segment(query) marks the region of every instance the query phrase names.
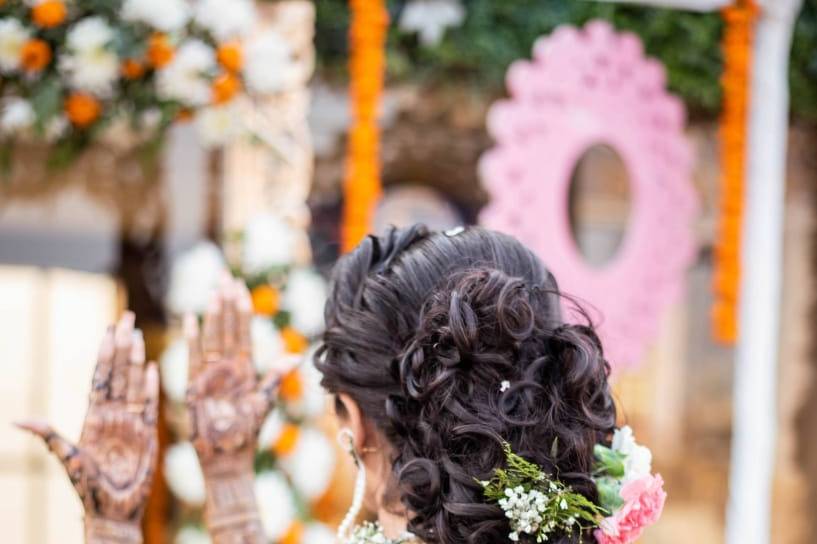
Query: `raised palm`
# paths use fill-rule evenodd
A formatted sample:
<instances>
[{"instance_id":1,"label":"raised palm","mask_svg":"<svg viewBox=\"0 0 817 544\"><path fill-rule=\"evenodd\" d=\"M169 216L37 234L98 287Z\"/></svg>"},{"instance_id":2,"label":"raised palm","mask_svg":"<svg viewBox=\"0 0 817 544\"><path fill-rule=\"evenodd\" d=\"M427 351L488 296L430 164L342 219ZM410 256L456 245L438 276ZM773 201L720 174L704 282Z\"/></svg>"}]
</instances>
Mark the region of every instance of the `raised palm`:
<instances>
[{"instance_id":1,"label":"raised palm","mask_svg":"<svg viewBox=\"0 0 817 544\"><path fill-rule=\"evenodd\" d=\"M187 403L192 422L192 442L206 471L229 472L246 469L254 454L258 429L272 402L279 375L274 373L259 381L252 362L250 328L252 309L250 297L245 285L229 277L214 296L206 313L201 335L195 317L187 315L185 327L190 356L190 379L187 395Z\"/></svg>"},{"instance_id":2,"label":"raised palm","mask_svg":"<svg viewBox=\"0 0 817 544\"><path fill-rule=\"evenodd\" d=\"M145 365L145 348L141 333L134 329L134 315L127 312L115 327L109 328L102 342L94 375L89 407L79 442L75 445L55 432L48 423L40 422L25 422L18 425L42 438L53 453L60 459L84 505L87 518L110 521L116 523L138 525L150 488L157 459L157 436L156 427L159 387L158 373L155 364Z\"/></svg>"}]
</instances>

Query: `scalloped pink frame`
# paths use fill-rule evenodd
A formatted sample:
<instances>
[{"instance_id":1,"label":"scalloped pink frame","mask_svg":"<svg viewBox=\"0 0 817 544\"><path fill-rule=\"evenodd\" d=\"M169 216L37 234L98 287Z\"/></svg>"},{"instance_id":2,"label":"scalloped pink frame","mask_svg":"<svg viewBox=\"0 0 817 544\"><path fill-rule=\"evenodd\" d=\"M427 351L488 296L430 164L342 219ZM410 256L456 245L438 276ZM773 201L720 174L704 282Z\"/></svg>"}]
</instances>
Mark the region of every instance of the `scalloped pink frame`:
<instances>
[{"instance_id":1,"label":"scalloped pink frame","mask_svg":"<svg viewBox=\"0 0 817 544\"><path fill-rule=\"evenodd\" d=\"M488 113L487 126L497 145L484 154L480 162L481 180L493 199L480 215L482 225L512 234L535 251L554 274L563 292L583 300L599 330L608 360L615 369L639 363L646 346L657 333L663 311L682 291L685 273L695 254L692 224L697 212L697 195L690 181L693 162L691 149L684 136L685 111L681 101L667 93L663 65L645 57L640 39L629 33L617 33L607 22L593 21L580 30L566 25L535 42L532 61L516 61L509 69L506 82L512 98L495 103ZM600 269L587 263L577 248L569 223L567 200L575 164L589 147L602 142L617 150L629 173L631 201L629 226L615 257Z\"/></svg>"}]
</instances>

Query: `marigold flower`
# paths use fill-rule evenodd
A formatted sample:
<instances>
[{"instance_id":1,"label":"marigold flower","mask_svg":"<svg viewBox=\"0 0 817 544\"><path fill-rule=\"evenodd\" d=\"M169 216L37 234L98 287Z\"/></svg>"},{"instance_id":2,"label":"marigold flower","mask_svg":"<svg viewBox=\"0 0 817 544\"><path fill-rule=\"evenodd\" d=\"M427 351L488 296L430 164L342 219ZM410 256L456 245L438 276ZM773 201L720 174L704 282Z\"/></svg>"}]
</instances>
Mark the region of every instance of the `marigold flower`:
<instances>
[{"instance_id":1,"label":"marigold flower","mask_svg":"<svg viewBox=\"0 0 817 544\"><path fill-rule=\"evenodd\" d=\"M74 93L67 98L64 104L64 108L67 116L71 123L78 127L83 128L88 126L98 119L102 111L102 105L96 98L91 95L84 93Z\"/></svg>"},{"instance_id":2,"label":"marigold flower","mask_svg":"<svg viewBox=\"0 0 817 544\"><path fill-rule=\"evenodd\" d=\"M148 62L155 68L160 68L168 64L173 58L176 51L165 34L157 33L151 36L148 41L147 56Z\"/></svg>"},{"instance_id":3,"label":"marigold flower","mask_svg":"<svg viewBox=\"0 0 817 544\"><path fill-rule=\"evenodd\" d=\"M304 386L300 373L297 371L292 371L283 377L280 385L279 392L280 397L286 401L294 402L300 400L303 394Z\"/></svg>"},{"instance_id":4,"label":"marigold flower","mask_svg":"<svg viewBox=\"0 0 817 544\"><path fill-rule=\"evenodd\" d=\"M303 523L299 520L295 520L290 525L280 540L280 544L302 544L305 530Z\"/></svg>"},{"instance_id":5,"label":"marigold flower","mask_svg":"<svg viewBox=\"0 0 817 544\"><path fill-rule=\"evenodd\" d=\"M125 79L132 80L141 78L145 72L145 68L142 62L136 59L129 58L122 61L121 70L122 75Z\"/></svg>"},{"instance_id":6,"label":"marigold flower","mask_svg":"<svg viewBox=\"0 0 817 544\"><path fill-rule=\"evenodd\" d=\"M235 42L228 42L220 46L217 51L217 60L225 69L232 72L236 72L240 71L243 65L243 52L239 43Z\"/></svg>"},{"instance_id":7,"label":"marigold flower","mask_svg":"<svg viewBox=\"0 0 817 544\"><path fill-rule=\"evenodd\" d=\"M251 295L253 308L256 314L267 316L272 316L278 312L280 299L280 294L277 289L267 284L256 287L252 290Z\"/></svg>"},{"instance_id":8,"label":"marigold flower","mask_svg":"<svg viewBox=\"0 0 817 544\"><path fill-rule=\"evenodd\" d=\"M20 53L21 57L20 61L24 69L29 72L38 72L45 68L52 61L52 53L51 48L46 41L39 39L32 39L25 43Z\"/></svg>"},{"instance_id":9,"label":"marigold flower","mask_svg":"<svg viewBox=\"0 0 817 544\"><path fill-rule=\"evenodd\" d=\"M305 352L308 347L308 341L304 335L292 327L286 327L281 330L281 334L286 351L290 353L299 354Z\"/></svg>"},{"instance_id":10,"label":"marigold flower","mask_svg":"<svg viewBox=\"0 0 817 544\"><path fill-rule=\"evenodd\" d=\"M31 8L31 17L35 24L42 28L52 28L58 26L64 22L67 16L67 9L65 3L61 0L43 0Z\"/></svg>"},{"instance_id":11,"label":"marigold flower","mask_svg":"<svg viewBox=\"0 0 817 544\"><path fill-rule=\"evenodd\" d=\"M232 100L239 91L241 87L241 83L237 77L229 73L223 73L215 78L212 83L213 103L218 104L223 104Z\"/></svg>"},{"instance_id":12,"label":"marigold flower","mask_svg":"<svg viewBox=\"0 0 817 544\"><path fill-rule=\"evenodd\" d=\"M285 456L293 451L298 441L300 430L297 426L290 423L285 423L278 438L272 446L273 451L279 456Z\"/></svg>"}]
</instances>

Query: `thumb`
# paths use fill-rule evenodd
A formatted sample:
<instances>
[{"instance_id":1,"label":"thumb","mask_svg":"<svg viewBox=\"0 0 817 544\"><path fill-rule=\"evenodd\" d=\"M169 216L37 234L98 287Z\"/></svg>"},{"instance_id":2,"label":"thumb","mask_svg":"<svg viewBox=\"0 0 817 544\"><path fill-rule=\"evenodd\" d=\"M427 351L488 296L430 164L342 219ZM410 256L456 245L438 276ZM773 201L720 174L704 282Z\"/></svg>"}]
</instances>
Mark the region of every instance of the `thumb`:
<instances>
[{"instance_id":1,"label":"thumb","mask_svg":"<svg viewBox=\"0 0 817 544\"><path fill-rule=\"evenodd\" d=\"M49 450L68 468L69 463L77 456L79 452L77 448L73 443L61 436L46 422L39 420L28 420L14 423L19 428L40 437L45 443Z\"/></svg>"}]
</instances>

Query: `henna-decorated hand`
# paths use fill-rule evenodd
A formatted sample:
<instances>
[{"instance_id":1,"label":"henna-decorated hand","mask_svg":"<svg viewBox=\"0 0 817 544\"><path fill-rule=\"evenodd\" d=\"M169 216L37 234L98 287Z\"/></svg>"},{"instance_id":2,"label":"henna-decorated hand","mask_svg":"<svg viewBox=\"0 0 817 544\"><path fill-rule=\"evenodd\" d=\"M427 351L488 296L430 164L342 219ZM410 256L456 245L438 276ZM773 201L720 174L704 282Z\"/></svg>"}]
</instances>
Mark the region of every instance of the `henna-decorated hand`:
<instances>
[{"instance_id":1,"label":"henna-decorated hand","mask_svg":"<svg viewBox=\"0 0 817 544\"><path fill-rule=\"evenodd\" d=\"M207 486L205 517L214 544L239 542L244 544L265 542L253 493L253 462L259 428L272 403L275 390L280 380L280 373L273 371L261 381L257 379L251 353L250 323L252 318L252 306L249 292L244 284L231 278L225 278L220 289L214 296L205 315L201 336L196 318L191 315L185 317L185 335L188 341L190 378L187 394L187 404L191 419L192 441L202 465Z\"/></svg>"},{"instance_id":2,"label":"henna-decorated hand","mask_svg":"<svg viewBox=\"0 0 817 544\"><path fill-rule=\"evenodd\" d=\"M79 442L76 446L55 432L49 424L40 421L17 423L20 427L41 437L49 448L62 462L84 506L86 519L86 541L96 543L141 542L140 522L149 492L157 460L157 437L156 428L159 388L158 372L154 363L145 366L145 348L141 332L134 329L134 314L126 313L115 327L109 328L102 342L94 375L89 407Z\"/></svg>"}]
</instances>

